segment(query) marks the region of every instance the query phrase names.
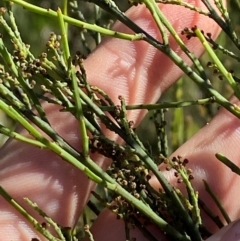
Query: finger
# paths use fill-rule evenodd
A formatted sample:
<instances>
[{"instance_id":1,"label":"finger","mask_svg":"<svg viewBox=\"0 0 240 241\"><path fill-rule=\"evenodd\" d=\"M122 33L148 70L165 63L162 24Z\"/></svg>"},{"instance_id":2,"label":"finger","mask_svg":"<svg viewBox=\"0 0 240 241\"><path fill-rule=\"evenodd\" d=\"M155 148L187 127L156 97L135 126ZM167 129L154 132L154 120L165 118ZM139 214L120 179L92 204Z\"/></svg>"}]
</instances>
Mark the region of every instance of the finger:
<instances>
[{"instance_id":1,"label":"finger","mask_svg":"<svg viewBox=\"0 0 240 241\"><path fill-rule=\"evenodd\" d=\"M229 241L238 241L240 237L240 225L239 220L234 222L233 222L226 226L216 233L206 240L207 241L224 241L228 240Z\"/></svg>"},{"instance_id":2,"label":"finger","mask_svg":"<svg viewBox=\"0 0 240 241\"><path fill-rule=\"evenodd\" d=\"M45 211L59 224L65 226L73 226L86 202L89 191L92 186L86 177L71 166L65 163L58 157L45 150L40 150L25 144L21 144L11 141L4 148L1 152L0 177L1 185L8 190L11 195L29 210L25 203L22 201L22 197L27 196L39 204L41 208ZM89 81L103 89L116 101L119 94L125 97L129 104L137 103L154 102L159 98L160 94L176 80L183 73L169 59L149 45L143 42L132 42L114 39L109 41L109 39L104 41L98 49L86 60L85 65ZM197 25L204 29L211 28L214 37L219 32L219 28L208 18L202 17L195 13L179 7L178 6L162 5L163 11L170 19L174 26L179 32L186 26L190 26ZM1 198L0 201L1 207L1 211L4 215L0 222L0 230L5 230L4 234L12 240L22 240L28 238L33 238L31 226L27 223ZM65 113L59 113L57 108L46 104L45 106L50 122L63 137L73 145L77 147L80 145L76 122L74 119ZM160 39L154 23L148 11L144 10L143 5L128 11L127 15L152 35ZM193 39L185 44L192 50L195 50L196 56L200 55L203 50L198 41ZM143 112L130 112L129 119L139 122L143 115ZM114 29L128 32L130 31L117 22ZM185 59L184 55L178 48L172 39L170 41L173 48ZM200 7L202 1L189 1ZM179 22L179 15L183 16ZM3 233L1 231L0 238Z\"/></svg>"}]
</instances>

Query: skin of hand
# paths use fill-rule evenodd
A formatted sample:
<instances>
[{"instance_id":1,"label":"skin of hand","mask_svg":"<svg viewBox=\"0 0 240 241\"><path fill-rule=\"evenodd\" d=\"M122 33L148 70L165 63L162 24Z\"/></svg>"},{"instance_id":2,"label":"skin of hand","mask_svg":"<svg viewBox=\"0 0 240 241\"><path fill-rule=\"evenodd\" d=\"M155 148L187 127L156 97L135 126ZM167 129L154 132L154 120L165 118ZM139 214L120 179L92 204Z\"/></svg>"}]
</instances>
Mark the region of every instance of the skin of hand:
<instances>
[{"instance_id":1,"label":"skin of hand","mask_svg":"<svg viewBox=\"0 0 240 241\"><path fill-rule=\"evenodd\" d=\"M90 191L94 188L94 184L84 175L67 163L47 150L42 150L10 139L0 152L0 184L26 209L41 222L44 221L23 201L23 197L28 197L35 202L55 221L63 226L74 226L80 214L88 199ZM110 95L113 100L118 104L118 96L122 95L126 100L128 104L154 103L166 89L174 83L182 74L181 70L177 67L164 55L143 41L133 42L116 39L105 39L96 51L92 53L85 62L85 66L90 83L98 86ZM201 193L201 198L211 207L215 207L203 189L202 179L206 179L222 201L230 216L234 220L240 217L238 201L235 197L238 192L237 184L238 178L215 159L215 153L221 152L239 164L239 151L237 147L239 140L239 120L225 110L220 110L216 117L205 127L173 154L187 157L190 161L189 165L194 171L194 184ZM0 240L11 241L30 240L34 238L45 240L42 236L34 231L32 226L0 196ZM219 28L212 20L182 7L169 5L159 5L179 33L185 27L197 26L207 32L211 31L214 38L219 34ZM58 107L45 103L44 106L51 124L70 144L79 149L81 141L78 132L76 120L67 113L58 112ZM92 230L96 240L125 240L123 223L106 210L100 216L94 224ZM147 10L142 5L131 9L126 13L131 19L153 36L161 40L155 24ZM196 38L188 41L183 37L187 47L199 57L204 49ZM137 125L145 115L145 111L133 111L128 114L129 119L134 121ZM99 165L105 168L109 165L109 161L96 155L92 157ZM190 63L171 37L170 42L172 47L186 62ZM118 21L114 26L115 31L132 32ZM189 0L188 2L198 7L204 7L200 0ZM142 241L146 240L136 229L133 235ZM166 172L166 176L174 183L172 172ZM157 182L153 176L151 183L154 187L158 187ZM206 224L214 229L213 225L206 219ZM117 137L108 134L113 140ZM164 240L160 233L159 240ZM20 130L27 135L26 131Z\"/></svg>"}]
</instances>

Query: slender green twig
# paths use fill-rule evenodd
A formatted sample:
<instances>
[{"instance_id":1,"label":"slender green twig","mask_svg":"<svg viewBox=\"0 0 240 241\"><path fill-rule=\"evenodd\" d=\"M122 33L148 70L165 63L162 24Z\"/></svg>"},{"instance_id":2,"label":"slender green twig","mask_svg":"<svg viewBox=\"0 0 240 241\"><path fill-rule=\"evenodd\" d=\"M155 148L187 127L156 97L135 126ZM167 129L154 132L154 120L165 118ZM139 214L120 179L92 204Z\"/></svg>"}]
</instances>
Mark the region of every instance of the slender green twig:
<instances>
[{"instance_id":1,"label":"slender green twig","mask_svg":"<svg viewBox=\"0 0 240 241\"><path fill-rule=\"evenodd\" d=\"M89 155L89 139L84 119L84 113L83 115L82 105L80 97L79 90L78 81L75 72L76 72L75 68L72 64L71 61L71 57L67 37L66 39L66 34L65 29L63 16L60 9L59 8L57 12L59 19L60 27L62 35L64 54L66 63L70 63L68 65L69 78L70 76L72 80L73 90L73 94L75 102L76 113L76 117L79 122L79 129L82 141L83 149L83 156L85 157Z\"/></svg>"},{"instance_id":2,"label":"slender green twig","mask_svg":"<svg viewBox=\"0 0 240 241\"><path fill-rule=\"evenodd\" d=\"M209 11L209 17L213 19L229 37L238 49L240 49L240 42L237 36L237 35L229 25L221 18L217 12L210 3L209 0L202 0L202 1L205 5ZM222 12L224 12L220 10L222 9L218 9ZM223 7L223 4L222 5Z\"/></svg>"},{"instance_id":3,"label":"slender green twig","mask_svg":"<svg viewBox=\"0 0 240 241\"><path fill-rule=\"evenodd\" d=\"M240 168L225 156L223 154L219 153L218 153L214 156L216 156L216 158L229 168L231 169L231 171L239 175L240 175Z\"/></svg>"},{"instance_id":4,"label":"slender green twig","mask_svg":"<svg viewBox=\"0 0 240 241\"><path fill-rule=\"evenodd\" d=\"M106 35L118 38L134 41L138 40L142 40L143 37L142 34L127 34L111 30L92 24L87 23L68 16L63 15L64 21L77 27L79 27L83 29L87 29L92 31L96 31L104 35ZM30 11L43 15L47 17L57 18L57 12L50 9L45 9L26 2L27 1L19 0L12 0L10 1L17 4L21 6ZM11 0L2 0L5 1L9 1Z\"/></svg>"},{"instance_id":5,"label":"slender green twig","mask_svg":"<svg viewBox=\"0 0 240 241\"><path fill-rule=\"evenodd\" d=\"M16 66L11 55L8 51L3 42L2 37L1 35L0 38L0 54L6 65L6 66L15 77L18 77L18 71Z\"/></svg>"},{"instance_id":6,"label":"slender green twig","mask_svg":"<svg viewBox=\"0 0 240 241\"><path fill-rule=\"evenodd\" d=\"M59 238L59 239L65 241L65 239L61 230L58 224L57 224L44 212L40 208L37 204L38 203L33 202L28 198L24 198L24 199L30 206L34 208L34 210L36 210L38 214L44 218L47 222L49 224L53 227L57 234Z\"/></svg>"},{"instance_id":7,"label":"slender green twig","mask_svg":"<svg viewBox=\"0 0 240 241\"><path fill-rule=\"evenodd\" d=\"M173 231L172 229L173 228L168 225L166 226L165 220L159 219L158 215L154 214L154 216L152 216L153 214L151 210L150 209L146 209L146 206L141 202L133 197L130 193L125 190L120 186L114 186L117 185L114 181L110 178L108 176L105 172L101 170L101 168L96 165L93 161L86 157L83 161L84 163L88 162L88 167L90 164L90 170L94 170L94 177L98 177L99 178L93 179L96 182L105 186L111 190L117 193L123 197L128 201L138 208L142 213L151 219L154 219L154 223L160 227L162 229L167 231L168 232L171 230L176 233L172 234L174 236L180 237L178 232ZM77 164L69 160L69 158L67 153L63 155L63 152L62 155L64 159L75 165ZM181 236L180 240L189 240ZM87 168L85 168L84 172L88 175ZM55 148L51 148L55 153L56 149L55 151L56 146ZM89 176L92 180L93 177ZM60 154L59 153L58 150L56 153ZM103 182L101 180L107 180ZM61 149L58 145L57 147L59 147L61 151ZM108 182L106 184L106 181L110 181ZM162 178L164 179L163 175Z\"/></svg>"},{"instance_id":8,"label":"slender green twig","mask_svg":"<svg viewBox=\"0 0 240 241\"><path fill-rule=\"evenodd\" d=\"M68 14L68 0L63 0L63 5L62 10L63 8L63 14L67 16ZM66 37L67 35L68 37L68 24L66 21L65 26Z\"/></svg>"},{"instance_id":9,"label":"slender green twig","mask_svg":"<svg viewBox=\"0 0 240 241\"><path fill-rule=\"evenodd\" d=\"M79 87L78 89L77 78L75 72L75 70L73 66L71 66L71 75L73 83L73 88L75 101L76 107L76 117L79 121L80 133L82 138L83 152L84 157L87 157L89 154L89 138L88 136L84 118L83 110L80 98Z\"/></svg>"},{"instance_id":10,"label":"slender green twig","mask_svg":"<svg viewBox=\"0 0 240 241\"><path fill-rule=\"evenodd\" d=\"M227 80L234 91L235 95L240 99L240 90L237 83L235 81L232 75L229 71L227 71L225 67L219 59L211 47L206 40L204 36L201 32L201 30L197 29L196 28L195 32L197 36L202 43L205 49L213 60L213 61L216 65L221 73Z\"/></svg>"},{"instance_id":11,"label":"slender green twig","mask_svg":"<svg viewBox=\"0 0 240 241\"><path fill-rule=\"evenodd\" d=\"M186 188L188 192L190 202L192 206L191 211L194 222L198 225L201 225L202 223L200 212L200 209L198 205L198 192L194 190L194 188L191 183L189 179L189 174L188 174L186 169L185 168L181 168L178 170L181 177L186 186Z\"/></svg>"},{"instance_id":12,"label":"slender green twig","mask_svg":"<svg viewBox=\"0 0 240 241\"><path fill-rule=\"evenodd\" d=\"M2 17L4 16L0 16L0 22L1 24L7 32L12 41L17 48L18 51L21 50L21 54L24 58L29 57L32 61L34 58L29 49L23 42L22 40L15 21L15 17L14 17L10 4L11 6L11 3L7 3L8 5L8 11L9 19L11 24L11 28L7 23L7 21Z\"/></svg>"},{"instance_id":13,"label":"slender green twig","mask_svg":"<svg viewBox=\"0 0 240 241\"><path fill-rule=\"evenodd\" d=\"M0 38L0 53L6 64L9 68L12 73L13 73L14 77L18 79L19 82L27 95L25 96L28 100L29 105L34 104L34 105L36 108L36 109L42 118L47 121L46 115L40 103L38 97L37 99L36 93L32 91L30 85L29 87L29 83L27 83L23 77L21 72L19 72L18 68L14 62L12 57L10 53L9 53L2 40L2 38ZM29 101L29 97L31 97L31 102Z\"/></svg>"},{"instance_id":14,"label":"slender green twig","mask_svg":"<svg viewBox=\"0 0 240 241\"><path fill-rule=\"evenodd\" d=\"M228 224L231 223L231 220L226 211L222 205L219 199L213 192L211 188L205 180L203 180L204 184L206 190L214 201L222 214Z\"/></svg>"},{"instance_id":15,"label":"slender green twig","mask_svg":"<svg viewBox=\"0 0 240 241\"><path fill-rule=\"evenodd\" d=\"M196 105L206 105L210 104L215 103L215 98L211 97L210 98L206 98L202 99L185 101L179 101L173 102L175 101L167 102L162 102L155 104L148 104L130 105L126 105L126 110L134 110L145 109L149 111L156 110L172 108L179 108L188 107ZM113 102L113 104L109 106L99 106L100 109L105 112L110 112L114 111L116 107ZM67 111L72 111L70 112L74 113L74 109L73 107L71 108L67 108ZM89 107L85 104L83 104L83 108L87 111Z\"/></svg>"},{"instance_id":16,"label":"slender green twig","mask_svg":"<svg viewBox=\"0 0 240 241\"><path fill-rule=\"evenodd\" d=\"M162 21L162 17L158 6L156 9L156 3L155 1L143 0L143 1L147 7L150 11L156 23L161 34L163 40L162 40L164 45L168 45L169 43L167 29L165 29L165 26Z\"/></svg>"},{"instance_id":17,"label":"slender green twig","mask_svg":"<svg viewBox=\"0 0 240 241\"><path fill-rule=\"evenodd\" d=\"M185 44L179 35L170 22L167 18L163 13L155 1L156 0L141 0L141 2L145 3L146 7L152 12L153 16L154 17L157 24L161 24L162 25L166 28L176 41L182 50L192 61L192 63L193 63L200 74L202 78L206 78L206 75L204 70L199 60L193 53L188 50ZM166 39L170 38L169 37L166 31L161 31L163 40L164 40L164 44L167 43L168 45L168 41Z\"/></svg>"},{"instance_id":18,"label":"slender green twig","mask_svg":"<svg viewBox=\"0 0 240 241\"><path fill-rule=\"evenodd\" d=\"M8 128L0 124L0 133L4 134L5 135L13 138L19 141L27 143L34 146L38 147L42 149L46 148L46 147L42 142L28 138L16 132L15 132Z\"/></svg>"},{"instance_id":19,"label":"slender green twig","mask_svg":"<svg viewBox=\"0 0 240 241\"><path fill-rule=\"evenodd\" d=\"M200 234L198 230L198 225L194 223L186 209L179 198L179 197L173 188L170 184L166 179L162 172L160 172L158 167L155 163L143 149L135 142L134 143L132 139L128 137L126 139L124 138L125 141L136 150L136 153L139 157L145 164L149 170L151 170L161 184L163 188L169 197L171 197L172 201L176 206L178 209L179 213L182 218L182 220L186 225L187 230L191 237L195 240L201 240L201 238Z\"/></svg>"},{"instance_id":20,"label":"slender green twig","mask_svg":"<svg viewBox=\"0 0 240 241\"><path fill-rule=\"evenodd\" d=\"M80 170L84 172L88 177L97 183L105 186L109 189L117 193L122 196L128 201L133 204L145 215L151 219L154 219L154 221L159 227L165 231L171 233L175 237L179 238L181 240L189 240L184 237L170 226L162 219L149 208L148 208L141 202L135 198L128 192L118 185L95 163L88 157L83 159L83 163L88 162L90 169L85 166L79 161L80 157L77 159L73 156L67 152L58 144L50 141L45 138L26 120L18 113L12 108L8 106L2 101L0 99L0 109L2 109L11 117L18 120L37 140L42 142L48 148L76 167Z\"/></svg>"},{"instance_id":21,"label":"slender green twig","mask_svg":"<svg viewBox=\"0 0 240 241\"><path fill-rule=\"evenodd\" d=\"M177 5L187 8L191 10L199 13L200 14L207 16L209 15L209 12L195 6L189 3L184 1L174 0L156 0L156 3L160 3L173 5Z\"/></svg>"},{"instance_id":22,"label":"slender green twig","mask_svg":"<svg viewBox=\"0 0 240 241\"><path fill-rule=\"evenodd\" d=\"M217 226L220 229L224 227L224 223L221 220L219 216L214 213L212 209L208 208L208 206L200 199L198 199L199 205L201 209L205 212L207 216L209 216L212 220Z\"/></svg>"},{"instance_id":23,"label":"slender green twig","mask_svg":"<svg viewBox=\"0 0 240 241\"><path fill-rule=\"evenodd\" d=\"M185 124L184 121L184 109L182 108L175 108L173 111L173 119L171 123L171 134L170 132L171 138L171 143L173 150L176 150L184 141L186 130ZM175 91L175 98L178 99L182 99L183 95L183 90L184 92L183 86L183 82L181 78L176 84Z\"/></svg>"},{"instance_id":24,"label":"slender green twig","mask_svg":"<svg viewBox=\"0 0 240 241\"><path fill-rule=\"evenodd\" d=\"M143 40L149 43L158 49L165 49L166 52L168 48L166 45L165 45L161 43L155 38L148 33L148 32L144 30L130 19L122 12L119 9L113 1L111 0L86 0L88 2L92 2L99 6L103 9L105 10L115 18L116 18L127 26L131 29L137 34L140 34L142 37L141 41L142 40Z\"/></svg>"},{"instance_id":25,"label":"slender green twig","mask_svg":"<svg viewBox=\"0 0 240 241\"><path fill-rule=\"evenodd\" d=\"M98 24L98 20L101 18L101 14L102 12L101 8L98 7L100 6L94 5L94 12L96 16L95 15L96 23L97 24ZM101 33L96 32L94 36L95 36L95 39L96 45L99 45L102 40L102 38L100 34Z\"/></svg>"},{"instance_id":26,"label":"slender green twig","mask_svg":"<svg viewBox=\"0 0 240 241\"><path fill-rule=\"evenodd\" d=\"M65 61L65 65L67 66L69 61L70 56L71 57L69 48L68 43L67 34L64 20L63 15L60 8L58 8L57 13L59 24L61 32L61 36L63 52L64 57Z\"/></svg>"},{"instance_id":27,"label":"slender green twig","mask_svg":"<svg viewBox=\"0 0 240 241\"><path fill-rule=\"evenodd\" d=\"M183 61L174 51L171 50L167 53L166 54L172 59L174 63L182 69L192 80L206 91L209 95L214 96L216 102L225 108L234 115L238 117L240 117L240 111L231 103L224 97L215 89L213 87L207 80L203 79L198 75L187 65Z\"/></svg>"},{"instance_id":28,"label":"slender green twig","mask_svg":"<svg viewBox=\"0 0 240 241\"><path fill-rule=\"evenodd\" d=\"M78 168L80 170L84 172L88 175L95 181L99 183L101 179L91 171L82 164L75 158L70 154L67 152L62 148L56 142L52 142L48 140L44 137L42 135L35 127L34 128L30 122L12 107L8 105L3 101L0 98L0 109L1 109L9 116L13 119L19 122L32 136L36 138L36 140L42 143L48 148L60 156L64 158L63 159L67 161ZM45 127L49 124L45 123ZM81 156L78 157L81 158Z\"/></svg>"},{"instance_id":29,"label":"slender green twig","mask_svg":"<svg viewBox=\"0 0 240 241\"><path fill-rule=\"evenodd\" d=\"M61 240L53 236L46 228L42 227L42 225L38 223L38 221L34 218L24 209L20 206L20 204L9 195L1 185L0 188L0 195L22 215L32 224L37 231L38 231L45 237L50 241L63 241L65 240Z\"/></svg>"},{"instance_id":30,"label":"slender green twig","mask_svg":"<svg viewBox=\"0 0 240 241\"><path fill-rule=\"evenodd\" d=\"M206 38L212 46L214 50L215 49L216 49L220 51L227 56L229 56L234 59L238 61L239 63L240 61L240 57L235 53L227 49L223 46L220 44L216 42L212 39L210 38Z\"/></svg>"},{"instance_id":31,"label":"slender green twig","mask_svg":"<svg viewBox=\"0 0 240 241\"><path fill-rule=\"evenodd\" d=\"M167 138L166 125L165 114L166 110L164 109L162 109L158 111L155 111L152 118L155 126L157 136L158 144L158 153L164 156L168 156L168 143Z\"/></svg>"}]
</instances>

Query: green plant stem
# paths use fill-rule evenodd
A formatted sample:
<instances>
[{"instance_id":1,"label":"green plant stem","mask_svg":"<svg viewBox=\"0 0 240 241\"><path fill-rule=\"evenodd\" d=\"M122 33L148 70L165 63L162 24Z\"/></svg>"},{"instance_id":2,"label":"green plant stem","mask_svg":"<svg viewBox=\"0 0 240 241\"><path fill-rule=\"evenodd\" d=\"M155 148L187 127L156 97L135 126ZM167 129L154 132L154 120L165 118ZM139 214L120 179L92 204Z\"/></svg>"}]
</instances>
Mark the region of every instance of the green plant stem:
<instances>
[{"instance_id":1,"label":"green plant stem","mask_svg":"<svg viewBox=\"0 0 240 241\"><path fill-rule=\"evenodd\" d=\"M27 55L32 61L34 58L34 57L26 46L23 42L22 40L16 24L14 16L10 6L8 6L8 13L11 25L11 27L9 26L3 17L4 16L0 16L0 22L1 24L7 32L11 39L15 46L16 44L19 51L20 49L21 51L21 55L25 57L26 59ZM11 3L8 3L8 5L11 5Z\"/></svg>"},{"instance_id":2,"label":"green plant stem","mask_svg":"<svg viewBox=\"0 0 240 241\"><path fill-rule=\"evenodd\" d=\"M186 74L198 85L204 89L209 95L214 97L216 102L225 108L234 115L240 118L240 110L239 110L224 97L216 90L213 87L209 82L209 80L201 78L198 74L197 74L179 57L177 53L176 53L172 50L170 50L166 53L175 64L181 68L184 72Z\"/></svg>"},{"instance_id":3,"label":"green plant stem","mask_svg":"<svg viewBox=\"0 0 240 241\"><path fill-rule=\"evenodd\" d=\"M76 114L75 118L76 117L79 122L79 129L83 147L83 156L86 157L89 155L89 139L84 119L84 116L79 91L78 80L75 73L76 71L75 67L72 65L71 60L70 50L68 45L68 41L66 37L66 34L65 29L63 16L60 9L59 8L57 12L58 14L61 32L62 33L63 47L66 64L68 65L69 76L71 77L73 88L73 94L75 102Z\"/></svg>"},{"instance_id":4,"label":"green plant stem","mask_svg":"<svg viewBox=\"0 0 240 241\"><path fill-rule=\"evenodd\" d=\"M72 79L74 95L76 107L76 117L79 122L80 134L82 138L83 152L83 156L85 157L89 156L89 139L85 123L82 105L80 97L79 89L75 72L75 69L72 65L71 68L71 79Z\"/></svg>"},{"instance_id":5,"label":"green plant stem","mask_svg":"<svg viewBox=\"0 0 240 241\"><path fill-rule=\"evenodd\" d=\"M203 34L202 34L200 29L196 29L195 32L197 36L202 43L205 49L213 60L214 64L216 64L216 65L221 73L227 80L234 91L235 94L238 99L240 99L240 90L237 83L235 81L231 73L228 71L226 69L215 53L212 48L209 44L205 38Z\"/></svg>"},{"instance_id":6,"label":"green plant stem","mask_svg":"<svg viewBox=\"0 0 240 241\"><path fill-rule=\"evenodd\" d=\"M231 220L226 211L222 205L218 197L214 194L212 190L208 184L205 180L203 180L204 184L206 190L214 201L222 214L228 224L232 223L231 222Z\"/></svg>"},{"instance_id":7,"label":"green plant stem","mask_svg":"<svg viewBox=\"0 0 240 241\"><path fill-rule=\"evenodd\" d=\"M36 210L38 214L44 218L47 222L47 223L51 225L51 227L53 227L57 234L60 239L61 240L65 241L65 239L61 230L61 229L58 224L53 221L49 216L38 207L37 203L33 202L29 199L28 198L24 198L25 201L32 207L33 207L34 210Z\"/></svg>"},{"instance_id":8,"label":"green plant stem","mask_svg":"<svg viewBox=\"0 0 240 241\"><path fill-rule=\"evenodd\" d=\"M233 31L232 27L231 29L231 25L228 25L219 15L213 6L210 4L209 0L202 0L202 1L205 5L209 11L209 17L213 19L221 28L229 37L238 49L240 49L240 42L235 31ZM226 19L226 13L225 15L223 10L219 9L220 11ZM229 19L227 22L230 21ZM216 0L215 2L217 2ZM223 7L223 4L222 5Z\"/></svg>"},{"instance_id":9,"label":"green plant stem","mask_svg":"<svg viewBox=\"0 0 240 241\"><path fill-rule=\"evenodd\" d=\"M155 1L143 0L143 1L151 13L156 23L161 34L163 43L164 45L168 45L169 44L168 37L169 39L165 26L162 21L161 14L158 5L156 9L156 5L157 5Z\"/></svg>"},{"instance_id":10,"label":"green plant stem","mask_svg":"<svg viewBox=\"0 0 240 241\"><path fill-rule=\"evenodd\" d=\"M32 91L28 83L27 84L21 73L18 72L18 69L14 62L12 57L10 53L9 53L2 40L2 38L0 38L0 54L8 67L13 74L18 80L21 86L21 87L27 95L25 95L25 96L30 107L31 104L34 103L34 105L40 116L46 121L47 121L47 119L44 110L43 110L38 98L37 98L36 94ZM30 104L29 97L31 97L31 102Z\"/></svg>"},{"instance_id":11,"label":"green plant stem","mask_svg":"<svg viewBox=\"0 0 240 241\"><path fill-rule=\"evenodd\" d=\"M9 106L0 99L0 109L1 109L10 117L14 120L18 121L36 140L40 142L55 153L70 163L74 166L88 175L94 181L98 183L99 183L101 179L97 176L90 170L83 165L79 160L75 158L67 152L62 148L56 142L52 142L43 137L41 133L35 129L30 122L13 108L13 107ZM45 123L45 127L49 124ZM81 156L78 157L81 158Z\"/></svg>"},{"instance_id":12,"label":"green plant stem","mask_svg":"<svg viewBox=\"0 0 240 241\"><path fill-rule=\"evenodd\" d=\"M68 66L69 58L71 58L70 52L68 44L67 32L66 31L65 24L64 20L63 15L60 8L57 9L57 14L60 28L61 32L61 36L63 52L64 57L65 61L65 65Z\"/></svg>"},{"instance_id":13,"label":"green plant stem","mask_svg":"<svg viewBox=\"0 0 240 241\"><path fill-rule=\"evenodd\" d=\"M1 133L5 135L13 138L19 141L27 143L34 146L38 147L42 149L46 148L46 146L42 143L40 141L34 140L30 138L28 138L16 132L15 132L8 128L4 126L0 125L0 133Z\"/></svg>"},{"instance_id":14,"label":"green plant stem","mask_svg":"<svg viewBox=\"0 0 240 241\"><path fill-rule=\"evenodd\" d=\"M214 156L216 156L216 158L229 168L231 169L231 171L239 175L240 175L240 168L225 156L223 154L219 153L218 153Z\"/></svg>"},{"instance_id":15,"label":"green plant stem","mask_svg":"<svg viewBox=\"0 0 240 241\"><path fill-rule=\"evenodd\" d=\"M19 203L12 198L4 189L1 185L0 187L0 195L12 206L32 224L37 231L38 231L45 237L50 241L63 241L53 236L47 229L42 227L42 225L38 223L38 221L31 216L26 210L21 207Z\"/></svg>"},{"instance_id":16,"label":"green plant stem","mask_svg":"<svg viewBox=\"0 0 240 241\"><path fill-rule=\"evenodd\" d=\"M98 32L104 35L110 36L122 39L134 41L143 39L143 35L141 34L127 34L115 31L110 30L96 25L97 24L91 24L72 18L68 16L63 15L63 17L64 21L75 26L80 28ZM45 9L26 2L27 1L19 0L2 0L5 1L10 2L10 1L21 6L26 9L27 9L32 12L34 12L38 14L43 15L47 17L57 18L57 12L50 9Z\"/></svg>"},{"instance_id":17,"label":"green plant stem","mask_svg":"<svg viewBox=\"0 0 240 241\"><path fill-rule=\"evenodd\" d=\"M184 183L185 183L186 187L189 197L190 202L192 206L192 210L191 211L193 218L194 222L198 225L201 225L202 223L200 212L200 209L198 205L198 192L194 190L194 189L189 179L189 176L186 171L185 167L183 168L181 168L178 170L182 178Z\"/></svg>"},{"instance_id":18,"label":"green plant stem","mask_svg":"<svg viewBox=\"0 0 240 241\"><path fill-rule=\"evenodd\" d=\"M175 108L173 111L173 119L171 123L171 134L170 132L171 138L171 143L173 150L176 150L180 145L184 143L186 129L184 121L184 109L182 108ZM181 79L177 81L175 89L175 98L178 99L182 99L183 95L183 91L184 91L183 87L183 83L182 79ZM166 156L168 155L163 155Z\"/></svg>"},{"instance_id":19,"label":"green plant stem","mask_svg":"<svg viewBox=\"0 0 240 241\"><path fill-rule=\"evenodd\" d=\"M3 42L2 37L0 37L0 54L5 63L7 67L10 71L12 73L17 77L18 75L18 71L16 66L13 60L11 55L8 51Z\"/></svg>"},{"instance_id":20,"label":"green plant stem","mask_svg":"<svg viewBox=\"0 0 240 241\"><path fill-rule=\"evenodd\" d=\"M63 14L67 16L68 14L68 0L63 0L63 5L62 10L63 8ZM66 37L67 35L68 37L68 24L66 21L65 26Z\"/></svg>"},{"instance_id":21,"label":"green plant stem","mask_svg":"<svg viewBox=\"0 0 240 241\"><path fill-rule=\"evenodd\" d=\"M215 224L216 224L219 229L223 228L224 226L223 222L220 220L219 216L218 216L209 208L208 207L201 199L198 199L199 205L201 209L205 212L208 217L209 215L209 219L210 217Z\"/></svg>"},{"instance_id":22,"label":"green plant stem","mask_svg":"<svg viewBox=\"0 0 240 241\"><path fill-rule=\"evenodd\" d=\"M208 93L216 98L216 102L223 106L233 114L240 118L240 112L226 99L213 88L210 84L206 82L206 80L196 74L174 51L167 47L161 44L148 34L144 32L138 27L137 29L138 33L144 33L146 34L139 39L143 39L160 50L172 59L172 61L184 71L192 80L205 89ZM56 17L58 15L55 11L43 9L27 3L21 0L14 0L11 1L39 14L43 14L46 16ZM66 16L63 16L64 20L74 25L78 23L82 28L86 23L79 21L75 19L72 19ZM86 27L87 29L95 31L99 31L101 34L105 31L109 32L110 31L103 28L98 29L94 24L94 28L90 23L90 26ZM109 6L101 0L97 4L109 9ZM118 13L117 17L121 20L126 22L126 17ZM114 34L116 32L112 31L110 36L119 37ZM134 39L124 37L125 39L129 39L133 40ZM129 19L127 19L127 23L129 23ZM143 37L146 35L148 37ZM96 0L92 0L93 2ZM3 1L9 1L5 0Z\"/></svg>"},{"instance_id":23,"label":"green plant stem","mask_svg":"<svg viewBox=\"0 0 240 241\"><path fill-rule=\"evenodd\" d=\"M83 147L83 156L86 157L89 155L89 139L84 119L84 113L83 115L82 105L80 97L79 90L78 81L75 73L76 71L75 67L72 65L70 51L66 34L63 16L60 9L58 9L57 13L58 13L60 28L61 29L63 46L65 61L68 66L69 77L71 77L73 89L73 94L75 102L76 116L75 116L79 122L79 129Z\"/></svg>"},{"instance_id":24,"label":"green plant stem","mask_svg":"<svg viewBox=\"0 0 240 241\"><path fill-rule=\"evenodd\" d=\"M110 14L115 18L116 18L127 26L131 29L137 34L141 34L142 38L141 40L143 40L154 46L156 48L160 50L165 49L166 52L167 46L161 43L155 38L149 34L140 27L130 19L122 12L117 8L115 2L114 2L111 0L85 0L85 1L94 3Z\"/></svg>"},{"instance_id":25,"label":"green plant stem","mask_svg":"<svg viewBox=\"0 0 240 241\"><path fill-rule=\"evenodd\" d=\"M174 5L179 5L185 8L187 8L191 10L199 13L200 14L207 16L209 15L209 12L195 6L187 2L185 2L177 0L171 0L165 1L167 0L156 0L156 3L160 3Z\"/></svg>"},{"instance_id":26,"label":"green plant stem","mask_svg":"<svg viewBox=\"0 0 240 241\"><path fill-rule=\"evenodd\" d=\"M206 78L206 75L204 69L201 64L199 60L193 53L188 50L185 44L179 35L170 22L163 13L159 7L155 0L141 0L151 12L152 13L155 20L158 25L161 23L169 32L173 37L176 41L178 45L181 49L191 60L200 74L202 78ZM163 41L163 43L168 45L168 41L169 35L166 31L161 30Z\"/></svg>"},{"instance_id":27,"label":"green plant stem","mask_svg":"<svg viewBox=\"0 0 240 241\"><path fill-rule=\"evenodd\" d=\"M204 105L211 104L215 102L215 98L211 97L209 98L207 98L195 100L170 102L162 102L155 104L148 104L130 105L126 105L126 110L135 110L144 109L149 111L156 110L171 108L177 108L188 107L198 105ZM111 106L99 106L100 109L105 112L110 112L115 110L116 106L114 104ZM83 108L85 112L86 111L90 108L85 104L83 104ZM74 107L70 107L72 108L68 108L67 111L71 111L73 113L75 112Z\"/></svg>"},{"instance_id":28,"label":"green plant stem","mask_svg":"<svg viewBox=\"0 0 240 241\"><path fill-rule=\"evenodd\" d=\"M161 109L160 111L156 111L154 114L153 119L154 117L154 122L157 136L158 144L158 153L160 153L164 156L168 156L168 144L166 128L165 121L165 109Z\"/></svg>"}]
</instances>

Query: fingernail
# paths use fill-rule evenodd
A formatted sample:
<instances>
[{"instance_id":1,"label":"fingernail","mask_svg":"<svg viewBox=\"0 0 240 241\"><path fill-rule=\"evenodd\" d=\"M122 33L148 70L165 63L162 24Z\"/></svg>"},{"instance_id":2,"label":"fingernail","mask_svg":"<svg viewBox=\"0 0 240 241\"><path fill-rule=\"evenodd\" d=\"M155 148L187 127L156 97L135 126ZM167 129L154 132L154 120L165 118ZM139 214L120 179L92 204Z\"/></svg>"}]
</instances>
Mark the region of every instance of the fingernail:
<instances>
[{"instance_id":1,"label":"fingernail","mask_svg":"<svg viewBox=\"0 0 240 241\"><path fill-rule=\"evenodd\" d=\"M206 240L204 241L240 241L240 220L238 220L231 223L223 228Z\"/></svg>"}]
</instances>

